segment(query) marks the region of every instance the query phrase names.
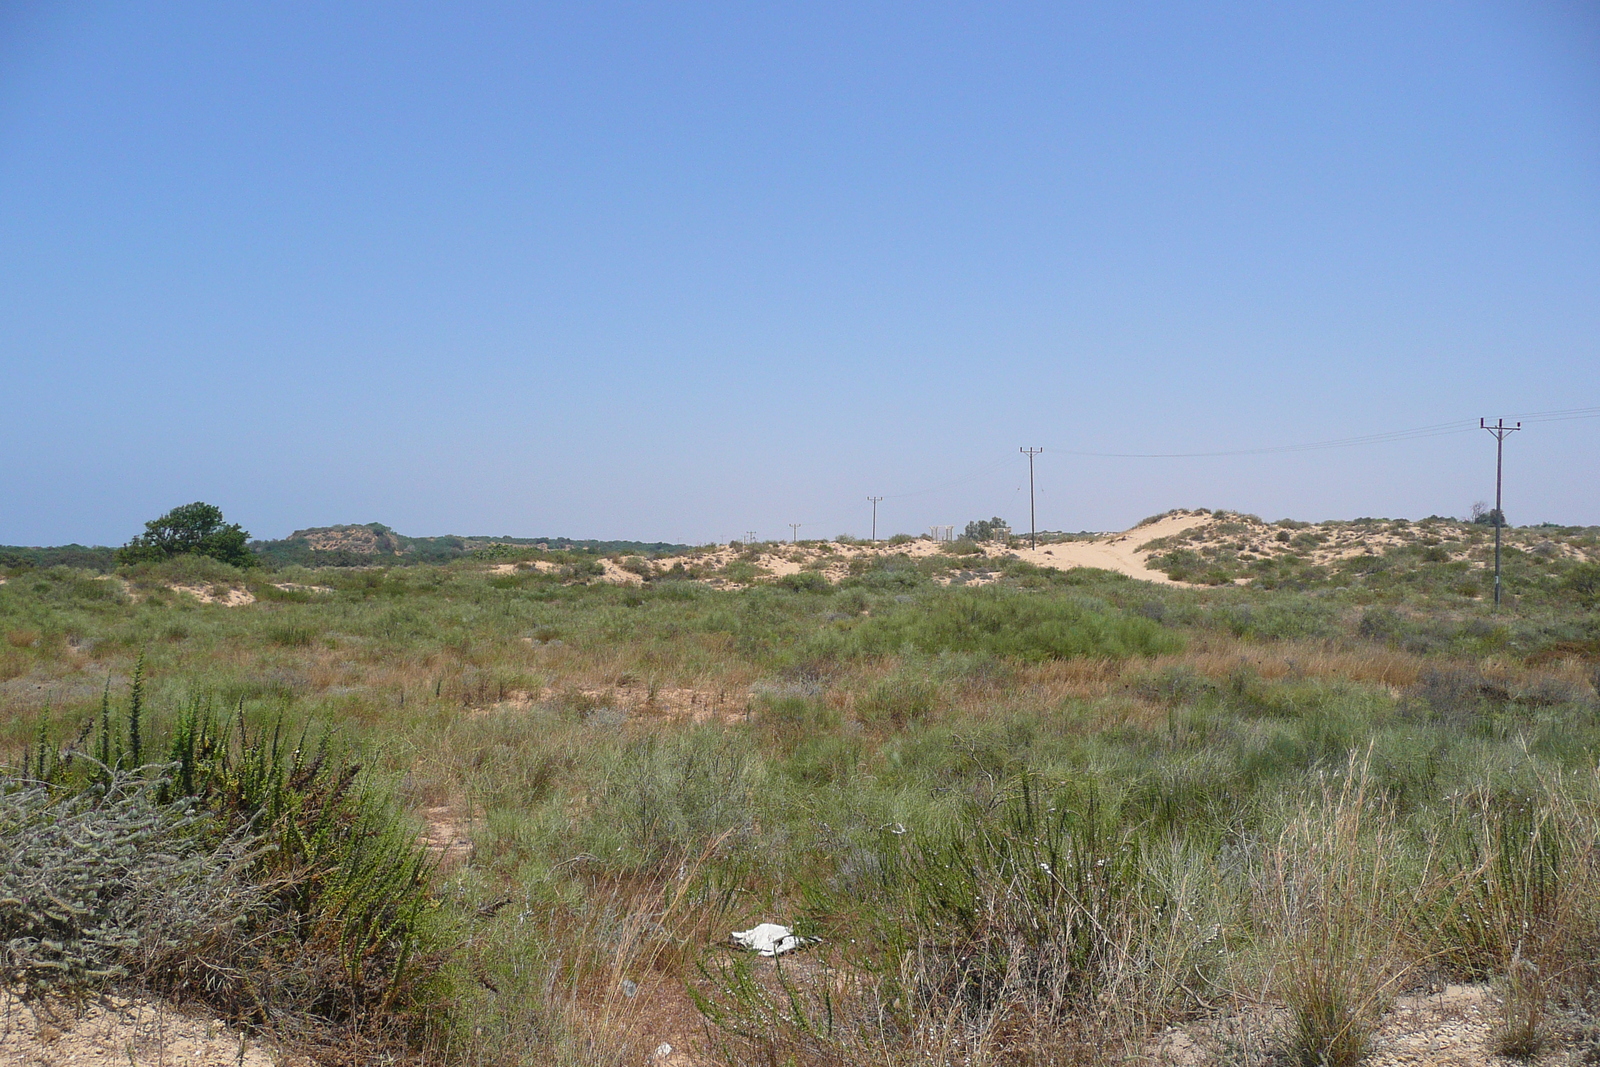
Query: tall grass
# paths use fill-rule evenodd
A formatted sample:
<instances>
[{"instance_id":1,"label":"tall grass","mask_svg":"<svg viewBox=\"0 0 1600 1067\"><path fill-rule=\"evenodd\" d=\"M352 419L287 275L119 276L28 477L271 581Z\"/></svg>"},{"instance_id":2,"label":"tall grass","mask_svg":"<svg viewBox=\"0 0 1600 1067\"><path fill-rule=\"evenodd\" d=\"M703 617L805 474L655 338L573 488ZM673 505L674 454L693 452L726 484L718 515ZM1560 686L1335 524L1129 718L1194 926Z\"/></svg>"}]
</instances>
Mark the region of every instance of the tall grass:
<instances>
[{"instance_id":1,"label":"tall grass","mask_svg":"<svg viewBox=\"0 0 1600 1067\"><path fill-rule=\"evenodd\" d=\"M1600 970L1594 963L1600 944L1600 799L1592 772L1577 777L1546 769L1509 789L1486 784L1451 799L1447 864L1458 873L1437 896L1426 937L1430 946L1464 973L1499 979L1504 1013L1496 1037L1498 1052L1525 1058L1538 1052L1552 1037L1545 1015L1552 999L1583 1004L1600 988Z\"/></svg>"},{"instance_id":2,"label":"tall grass","mask_svg":"<svg viewBox=\"0 0 1600 1067\"><path fill-rule=\"evenodd\" d=\"M1412 925L1408 902L1415 899L1397 880L1401 871L1392 816L1375 792L1367 760L1352 757L1333 781L1323 779L1316 794L1297 805L1262 855L1255 894L1263 933L1270 941L1274 966L1273 985L1288 1007L1292 1022L1283 1040L1288 1058L1305 1067L1354 1067L1366 1057L1381 1012L1406 970L1401 938Z\"/></svg>"}]
</instances>

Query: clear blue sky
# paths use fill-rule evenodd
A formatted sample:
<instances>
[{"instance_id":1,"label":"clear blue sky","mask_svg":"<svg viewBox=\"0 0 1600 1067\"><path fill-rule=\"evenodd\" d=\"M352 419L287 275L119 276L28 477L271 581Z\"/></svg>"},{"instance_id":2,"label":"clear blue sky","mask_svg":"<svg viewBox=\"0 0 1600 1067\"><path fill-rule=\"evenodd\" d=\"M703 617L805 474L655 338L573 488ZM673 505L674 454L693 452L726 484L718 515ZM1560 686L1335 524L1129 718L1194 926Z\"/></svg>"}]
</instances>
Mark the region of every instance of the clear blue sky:
<instances>
[{"instance_id":1,"label":"clear blue sky","mask_svg":"<svg viewBox=\"0 0 1600 1067\"><path fill-rule=\"evenodd\" d=\"M408 534L475 533L708 541L742 535L866 533L869 494L882 495L880 533L996 515L1027 524L1025 445L1039 445L1040 526L1112 530L1176 505L1306 518L1459 514L1493 494L1493 441L1481 431L1317 452L1152 461L1069 456L1063 450L1197 453L1310 442L1469 419L1600 405L1600 9L1593 3L664 4L0 3L0 543L122 542L172 505L207 499L261 538L326 523L383 521ZM1600 523L1600 418L1535 424L1507 444L1510 520Z\"/></svg>"}]
</instances>

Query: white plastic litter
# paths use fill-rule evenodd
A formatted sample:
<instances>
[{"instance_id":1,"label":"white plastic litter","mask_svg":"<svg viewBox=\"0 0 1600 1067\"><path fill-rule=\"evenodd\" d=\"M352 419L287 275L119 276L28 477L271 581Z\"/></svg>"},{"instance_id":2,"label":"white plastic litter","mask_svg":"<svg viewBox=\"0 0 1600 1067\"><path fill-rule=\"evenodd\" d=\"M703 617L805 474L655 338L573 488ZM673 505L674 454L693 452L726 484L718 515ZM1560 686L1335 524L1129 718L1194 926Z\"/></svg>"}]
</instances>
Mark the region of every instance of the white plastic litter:
<instances>
[{"instance_id":1,"label":"white plastic litter","mask_svg":"<svg viewBox=\"0 0 1600 1067\"><path fill-rule=\"evenodd\" d=\"M817 939L797 937L790 928L775 923L762 923L747 931L736 931L731 933L732 941L740 946L757 952L762 956L773 957L792 951Z\"/></svg>"}]
</instances>

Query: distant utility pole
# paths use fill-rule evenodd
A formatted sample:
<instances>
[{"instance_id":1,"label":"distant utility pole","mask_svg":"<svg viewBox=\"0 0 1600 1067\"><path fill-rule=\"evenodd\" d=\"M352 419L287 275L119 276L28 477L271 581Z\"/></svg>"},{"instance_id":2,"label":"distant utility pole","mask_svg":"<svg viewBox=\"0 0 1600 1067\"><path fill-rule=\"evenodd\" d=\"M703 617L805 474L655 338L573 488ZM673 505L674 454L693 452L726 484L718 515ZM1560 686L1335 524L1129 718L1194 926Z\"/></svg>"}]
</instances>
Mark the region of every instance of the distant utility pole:
<instances>
[{"instance_id":1,"label":"distant utility pole","mask_svg":"<svg viewBox=\"0 0 1600 1067\"><path fill-rule=\"evenodd\" d=\"M744 544L749 545L756 543L757 535L757 531L746 531L744 538Z\"/></svg>"},{"instance_id":2,"label":"distant utility pole","mask_svg":"<svg viewBox=\"0 0 1600 1067\"><path fill-rule=\"evenodd\" d=\"M876 543L876 514L877 504L884 498L881 496L870 496L866 498L872 503L872 534L871 539L874 544Z\"/></svg>"},{"instance_id":3,"label":"distant utility pole","mask_svg":"<svg viewBox=\"0 0 1600 1067\"><path fill-rule=\"evenodd\" d=\"M1503 444L1506 437L1511 433L1521 429L1520 421L1511 427L1506 427L1502 418L1497 420L1496 426L1492 427L1488 426L1485 419L1480 418L1480 426L1495 436L1497 443L1497 463L1495 509L1492 516L1495 533L1495 560L1494 603L1497 609L1500 605L1502 597L1501 570L1501 546L1502 538L1501 529L1503 521L1502 498Z\"/></svg>"},{"instance_id":4,"label":"distant utility pole","mask_svg":"<svg viewBox=\"0 0 1600 1067\"><path fill-rule=\"evenodd\" d=\"M803 523L789 523L792 530L792 543L797 543L797 532L799 527L803 525Z\"/></svg>"},{"instance_id":5,"label":"distant utility pole","mask_svg":"<svg viewBox=\"0 0 1600 1067\"><path fill-rule=\"evenodd\" d=\"M1036 524L1034 494L1034 456L1043 452L1043 448L1019 448L1019 452L1028 455L1029 471L1030 499L1030 547L1037 548L1036 533Z\"/></svg>"}]
</instances>

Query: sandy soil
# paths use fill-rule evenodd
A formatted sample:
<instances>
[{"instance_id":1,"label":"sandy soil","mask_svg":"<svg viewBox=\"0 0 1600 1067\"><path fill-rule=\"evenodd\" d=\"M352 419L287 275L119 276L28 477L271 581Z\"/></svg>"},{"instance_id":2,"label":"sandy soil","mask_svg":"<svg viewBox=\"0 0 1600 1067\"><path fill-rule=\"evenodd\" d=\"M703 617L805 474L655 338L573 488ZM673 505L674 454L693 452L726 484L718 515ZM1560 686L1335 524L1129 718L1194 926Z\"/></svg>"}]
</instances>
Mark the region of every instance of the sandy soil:
<instances>
[{"instance_id":1,"label":"sandy soil","mask_svg":"<svg viewBox=\"0 0 1600 1067\"><path fill-rule=\"evenodd\" d=\"M742 688L719 689L663 686L653 688L636 684L621 684L612 686L563 689L544 687L538 690L514 690L505 699L481 709L476 714L500 714L526 710L538 704L575 700L590 708L585 714L626 718L633 716L703 723L715 721L728 723L745 720L750 714L750 692Z\"/></svg>"},{"instance_id":2,"label":"sandy soil","mask_svg":"<svg viewBox=\"0 0 1600 1067\"><path fill-rule=\"evenodd\" d=\"M458 805L449 804L423 808L417 813L424 821L424 830L417 840L436 856L441 870L452 870L468 860L472 854L473 846L470 834L473 819Z\"/></svg>"},{"instance_id":3,"label":"sandy soil","mask_svg":"<svg viewBox=\"0 0 1600 1067\"><path fill-rule=\"evenodd\" d=\"M1501 1018L1501 1002L1491 987L1484 985L1450 985L1431 993L1398 997L1381 1019L1366 1065L1370 1067L1506 1067L1516 1064L1550 1067L1588 1062L1585 1050L1554 1037L1547 1050L1530 1060L1512 1060L1492 1052L1495 1031ZM1225 1064L1266 1067L1277 1062L1275 1046L1290 1022L1286 1010L1260 1008L1231 1015L1171 1027L1159 1034L1151 1049L1150 1062L1175 1067L1220 1067Z\"/></svg>"},{"instance_id":4,"label":"sandy soil","mask_svg":"<svg viewBox=\"0 0 1600 1067\"><path fill-rule=\"evenodd\" d=\"M25 1006L9 995L0 993L0 1065L7 1067L146 1067L268 1067L296 1062L296 1058L279 1058L259 1043L207 1015L191 1015L154 1000L108 998L79 1015L63 1005Z\"/></svg>"},{"instance_id":5,"label":"sandy soil","mask_svg":"<svg viewBox=\"0 0 1600 1067\"><path fill-rule=\"evenodd\" d=\"M1140 550L1144 543L1215 523L1212 515L1184 512L1129 531L1085 541L1062 542L1033 548L1010 549L998 544L983 544L981 554L958 558L969 573L959 579L965 584L982 584L990 579L979 573L988 561L1009 557L1023 559L1038 566L1066 570L1082 567L1101 568L1159 584L1180 585L1144 564L1152 552ZM816 571L833 583L847 577L852 559L901 555L917 560L942 555L946 543L924 538L901 544L849 544L809 542L763 548L751 562L762 572L756 581L768 581L808 569ZM658 574L680 565L687 570L707 572L706 584L735 588L745 583L731 581L714 573L746 556L727 546L717 546L699 553L655 559L649 562ZM618 571L634 583L640 579L618 567ZM936 579L946 584L956 580L952 575ZM614 580L610 566L604 580Z\"/></svg>"},{"instance_id":6,"label":"sandy soil","mask_svg":"<svg viewBox=\"0 0 1600 1067\"><path fill-rule=\"evenodd\" d=\"M240 607L255 603L256 597L247 590L235 588L178 584L174 584L169 587L175 592L183 593L193 597L203 603L220 605L226 607Z\"/></svg>"},{"instance_id":7,"label":"sandy soil","mask_svg":"<svg viewBox=\"0 0 1600 1067\"><path fill-rule=\"evenodd\" d=\"M1210 525L1215 521L1212 516L1183 513L1166 518L1142 527L1090 541L1063 542L1032 549L1013 550L1015 555L1038 566L1065 569L1092 567L1108 570L1160 584L1185 585L1190 583L1175 582L1162 573L1148 568L1146 562L1152 552L1140 550L1140 546L1150 541Z\"/></svg>"}]
</instances>

